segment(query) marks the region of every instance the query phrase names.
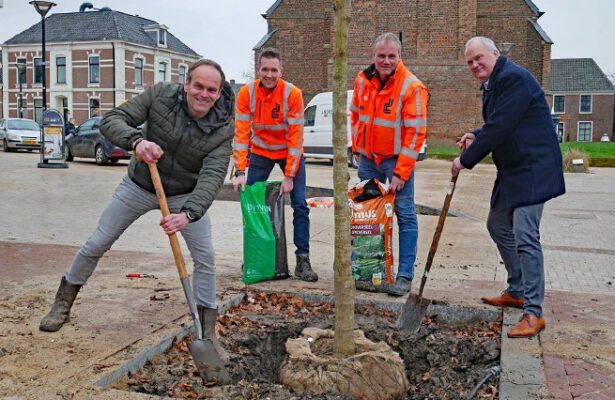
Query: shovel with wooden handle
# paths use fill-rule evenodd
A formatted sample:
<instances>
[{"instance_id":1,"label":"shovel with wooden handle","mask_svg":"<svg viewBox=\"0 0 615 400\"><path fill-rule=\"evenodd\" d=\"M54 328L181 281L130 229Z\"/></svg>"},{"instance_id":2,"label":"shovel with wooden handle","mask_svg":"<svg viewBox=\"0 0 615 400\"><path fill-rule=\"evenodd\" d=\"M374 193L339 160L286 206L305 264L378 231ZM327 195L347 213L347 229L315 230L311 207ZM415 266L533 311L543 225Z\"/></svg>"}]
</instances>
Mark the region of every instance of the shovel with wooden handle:
<instances>
[{"instance_id":1,"label":"shovel with wooden handle","mask_svg":"<svg viewBox=\"0 0 615 400\"><path fill-rule=\"evenodd\" d=\"M418 295L410 294L407 299L402 309L399 325L401 329L406 331L417 332L420 327L428 306L431 302L431 300L423 298L423 292L437 249L439 241L448 212L450 204L456 185L458 174L451 177L443 207L440 213L437 227L433 237L423 275L421 281Z\"/></svg>"},{"instance_id":2,"label":"shovel with wooden handle","mask_svg":"<svg viewBox=\"0 0 615 400\"><path fill-rule=\"evenodd\" d=\"M190 284L183 257L177 237L174 233L168 235L172 249L176 265L196 330L197 339L188 344L189 349L193 359L202 378L207 382L214 382L220 385L225 385L231 383L231 378L229 373L225 367L224 363L214 346L211 340L203 338L203 332L201 323L197 309L195 299ZM152 180L163 217L170 215L170 213L158 170L156 164L148 164Z\"/></svg>"}]
</instances>

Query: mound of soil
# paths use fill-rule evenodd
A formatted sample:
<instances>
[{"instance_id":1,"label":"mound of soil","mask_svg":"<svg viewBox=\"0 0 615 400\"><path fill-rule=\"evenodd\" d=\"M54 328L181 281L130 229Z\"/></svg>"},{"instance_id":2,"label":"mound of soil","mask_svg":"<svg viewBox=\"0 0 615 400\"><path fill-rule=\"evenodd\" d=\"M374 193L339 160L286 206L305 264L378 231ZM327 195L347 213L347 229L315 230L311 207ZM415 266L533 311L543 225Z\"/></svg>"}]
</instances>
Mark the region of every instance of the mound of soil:
<instances>
[{"instance_id":1,"label":"mound of soil","mask_svg":"<svg viewBox=\"0 0 615 400\"><path fill-rule=\"evenodd\" d=\"M223 345L230 350L231 358L228 367L234 384L221 387L208 387L204 385L190 356L187 344L190 338L174 344L164 353L154 357L138 372L124 377L114 384L115 388L177 398L304 400L313 399L340 400L349 398L335 393L316 395L303 392L293 392L279 384L279 369L286 357L285 344L287 339L299 337L303 329L309 326L324 329L334 329L334 307L327 303L306 303L301 298L283 294L250 293L241 304L231 309L218 319L217 331ZM403 360L410 386L405 399L444 399L461 400L475 387L491 367L499 364L501 323L478 323L466 326L451 326L438 322L437 316L426 317L420 330L415 334L399 331L395 326L396 315L386 311L379 311L372 307L357 307L355 315L356 328L363 330L367 338L375 342L384 341L400 354ZM493 379L481 387L476 398L497 399L497 379Z\"/></svg>"}]
</instances>

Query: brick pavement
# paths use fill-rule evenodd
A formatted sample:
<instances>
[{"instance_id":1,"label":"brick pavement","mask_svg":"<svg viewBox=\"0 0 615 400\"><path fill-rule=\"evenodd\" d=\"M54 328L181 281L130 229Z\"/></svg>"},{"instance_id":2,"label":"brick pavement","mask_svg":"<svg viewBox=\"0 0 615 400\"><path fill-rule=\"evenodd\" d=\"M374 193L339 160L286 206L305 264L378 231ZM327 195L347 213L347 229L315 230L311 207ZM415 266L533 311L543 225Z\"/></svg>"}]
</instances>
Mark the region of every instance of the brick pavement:
<instances>
[{"instance_id":1,"label":"brick pavement","mask_svg":"<svg viewBox=\"0 0 615 400\"><path fill-rule=\"evenodd\" d=\"M600 400L615 399L615 303L613 298L608 296L580 294L561 292L548 292L544 304L544 315L547 321L547 329L541 334L540 339L547 388L551 399L564 400Z\"/></svg>"}]
</instances>

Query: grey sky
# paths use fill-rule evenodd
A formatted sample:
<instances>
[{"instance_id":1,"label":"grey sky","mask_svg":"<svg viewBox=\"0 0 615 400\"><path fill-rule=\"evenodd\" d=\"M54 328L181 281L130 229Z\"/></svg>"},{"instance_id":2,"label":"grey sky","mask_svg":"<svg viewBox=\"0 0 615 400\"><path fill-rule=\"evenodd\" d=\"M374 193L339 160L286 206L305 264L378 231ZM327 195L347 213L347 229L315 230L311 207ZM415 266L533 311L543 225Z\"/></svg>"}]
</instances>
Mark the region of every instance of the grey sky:
<instances>
[{"instance_id":1,"label":"grey sky","mask_svg":"<svg viewBox=\"0 0 615 400\"><path fill-rule=\"evenodd\" d=\"M90 0L98 8L106 6L116 10L149 18L168 26L170 31L198 53L221 63L229 79L235 79L239 82L244 81L243 73L251 70L252 48L266 33L267 23L261 16L276 0L224 0L220 1L202 0ZM545 13L538 21L555 43L552 47L552 58L594 58L605 73L615 73L615 52L611 50L615 34L614 14L615 10L615 0L534 0L535 4ZM4 0L4 8L0 8L0 44L39 21L40 17L27 0ZM50 13L77 11L83 0L56 0L57 5Z\"/></svg>"},{"instance_id":2,"label":"grey sky","mask_svg":"<svg viewBox=\"0 0 615 400\"><path fill-rule=\"evenodd\" d=\"M615 38L615 0L533 0L540 10L546 12L538 21L554 42L551 53L551 58L593 58L605 73L615 74L615 53L612 49Z\"/></svg>"},{"instance_id":3,"label":"grey sky","mask_svg":"<svg viewBox=\"0 0 615 400\"><path fill-rule=\"evenodd\" d=\"M262 15L276 0L175 0L87 0L97 8L108 7L115 10L154 20L169 27L169 31L202 56L213 59L221 63L228 79L235 79L239 82L244 81L243 74L251 69L252 47L267 33L267 24ZM26 0L4 0L4 8L0 8L0 43L4 42L23 30L40 21L40 16ZM57 6L52 8L50 13L77 12L80 5L86 0L55 0Z\"/></svg>"}]
</instances>

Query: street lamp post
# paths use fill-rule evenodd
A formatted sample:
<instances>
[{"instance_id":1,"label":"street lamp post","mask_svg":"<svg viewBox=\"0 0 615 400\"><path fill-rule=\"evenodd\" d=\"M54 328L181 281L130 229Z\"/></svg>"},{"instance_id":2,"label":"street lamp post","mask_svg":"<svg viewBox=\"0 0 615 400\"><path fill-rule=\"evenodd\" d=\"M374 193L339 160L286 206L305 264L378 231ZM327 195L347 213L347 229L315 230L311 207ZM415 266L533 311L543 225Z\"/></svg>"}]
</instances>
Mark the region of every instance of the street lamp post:
<instances>
[{"instance_id":1,"label":"street lamp post","mask_svg":"<svg viewBox=\"0 0 615 400\"><path fill-rule=\"evenodd\" d=\"M17 62L18 75L19 85L19 103L18 108L19 118L23 118L23 106L22 85L23 83L21 78L22 74L26 69L26 64L23 62Z\"/></svg>"},{"instance_id":2,"label":"street lamp post","mask_svg":"<svg viewBox=\"0 0 615 400\"><path fill-rule=\"evenodd\" d=\"M28 3L31 4L35 7L36 11L41 15L42 41L42 66L43 70L42 75L43 107L43 116L47 108L46 79L46 66L45 43L45 17L51 8L57 4L50 1L33 0ZM44 156L45 147L43 130L41 127L41 135L40 139L41 145L40 153L41 155L41 162L37 165L40 167L47 167L48 163Z\"/></svg>"}]
</instances>

